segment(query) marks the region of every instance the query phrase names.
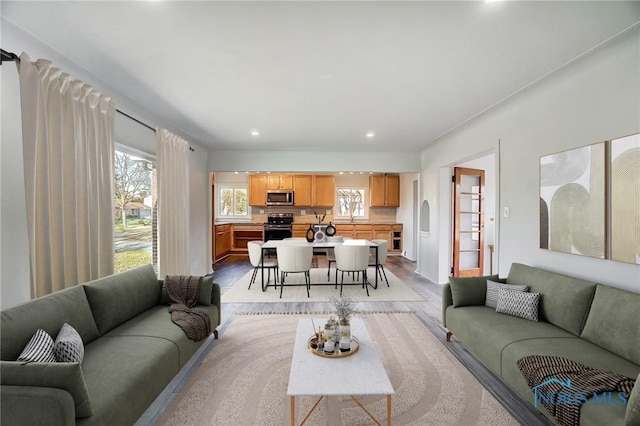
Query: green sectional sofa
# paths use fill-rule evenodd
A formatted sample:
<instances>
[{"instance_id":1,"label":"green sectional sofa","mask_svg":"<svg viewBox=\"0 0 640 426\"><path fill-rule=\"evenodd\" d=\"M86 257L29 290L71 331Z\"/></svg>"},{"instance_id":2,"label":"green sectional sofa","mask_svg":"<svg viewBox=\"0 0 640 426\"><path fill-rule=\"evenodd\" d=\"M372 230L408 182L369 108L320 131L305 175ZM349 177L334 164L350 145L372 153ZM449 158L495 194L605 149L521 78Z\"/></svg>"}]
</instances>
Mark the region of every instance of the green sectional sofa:
<instances>
[{"instance_id":1,"label":"green sectional sofa","mask_svg":"<svg viewBox=\"0 0 640 426\"><path fill-rule=\"evenodd\" d=\"M452 335L508 385L533 404L534 396L516 363L520 358L530 355L548 355L565 357L594 368L621 374L637 380L628 403L606 404L590 401L581 408L580 425L640 425L640 294L631 292L525 265L514 263L506 280L496 277L452 278L443 288L443 326L449 330L447 340ZM539 321L535 321L498 312L493 308L485 306L487 291L487 279L513 285L527 285L530 292L540 294L538 309ZM554 422L555 420L541 403L536 407Z\"/></svg>"},{"instance_id":2,"label":"green sectional sofa","mask_svg":"<svg viewBox=\"0 0 640 426\"><path fill-rule=\"evenodd\" d=\"M167 296L162 280L158 280L151 264L47 295L1 312L0 317L1 360L0 367L1 425L123 425L134 424L192 356L209 338L196 343L186 338L185 332L171 321ZM81 363L24 363L16 360L37 329L43 329L54 339L65 322L77 330L84 345L84 357ZM205 277L202 282L197 308L204 310L210 317L212 331L220 324L220 287L213 282L213 277Z\"/></svg>"}]
</instances>

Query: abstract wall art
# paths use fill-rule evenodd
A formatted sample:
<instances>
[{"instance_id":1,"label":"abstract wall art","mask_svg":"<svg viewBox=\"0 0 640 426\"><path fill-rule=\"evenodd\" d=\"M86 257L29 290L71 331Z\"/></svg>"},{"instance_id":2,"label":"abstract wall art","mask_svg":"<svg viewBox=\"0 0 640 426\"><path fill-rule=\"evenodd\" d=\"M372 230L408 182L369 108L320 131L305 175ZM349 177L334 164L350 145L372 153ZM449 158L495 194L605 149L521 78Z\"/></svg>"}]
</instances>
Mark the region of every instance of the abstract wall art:
<instances>
[{"instance_id":1,"label":"abstract wall art","mask_svg":"<svg viewBox=\"0 0 640 426\"><path fill-rule=\"evenodd\" d=\"M617 261L629 263L640 264L640 133L617 139L611 141L610 164L610 207L611 259Z\"/></svg>"},{"instance_id":2,"label":"abstract wall art","mask_svg":"<svg viewBox=\"0 0 640 426\"><path fill-rule=\"evenodd\" d=\"M540 247L554 251L601 258L605 258L605 227L605 142L591 145L540 157Z\"/></svg>"}]
</instances>

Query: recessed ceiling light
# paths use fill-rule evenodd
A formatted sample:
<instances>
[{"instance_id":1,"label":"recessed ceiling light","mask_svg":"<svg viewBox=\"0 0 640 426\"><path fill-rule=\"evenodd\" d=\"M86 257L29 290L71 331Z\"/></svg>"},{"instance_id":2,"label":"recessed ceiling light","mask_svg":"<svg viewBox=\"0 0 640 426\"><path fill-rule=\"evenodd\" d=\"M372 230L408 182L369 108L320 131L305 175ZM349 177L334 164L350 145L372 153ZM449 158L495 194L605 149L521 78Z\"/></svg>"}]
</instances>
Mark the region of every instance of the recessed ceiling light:
<instances>
[{"instance_id":1,"label":"recessed ceiling light","mask_svg":"<svg viewBox=\"0 0 640 426\"><path fill-rule=\"evenodd\" d=\"M259 136L260 134L258 130L252 130L251 133L252 136Z\"/></svg>"},{"instance_id":2,"label":"recessed ceiling light","mask_svg":"<svg viewBox=\"0 0 640 426\"><path fill-rule=\"evenodd\" d=\"M234 172L236 175L240 173L237 171Z\"/></svg>"},{"instance_id":3,"label":"recessed ceiling light","mask_svg":"<svg viewBox=\"0 0 640 426\"><path fill-rule=\"evenodd\" d=\"M376 134L372 131L370 131L366 133L366 137L369 138L373 138L375 135Z\"/></svg>"},{"instance_id":4,"label":"recessed ceiling light","mask_svg":"<svg viewBox=\"0 0 640 426\"><path fill-rule=\"evenodd\" d=\"M339 172L340 175L343 175L345 173L343 172Z\"/></svg>"}]
</instances>

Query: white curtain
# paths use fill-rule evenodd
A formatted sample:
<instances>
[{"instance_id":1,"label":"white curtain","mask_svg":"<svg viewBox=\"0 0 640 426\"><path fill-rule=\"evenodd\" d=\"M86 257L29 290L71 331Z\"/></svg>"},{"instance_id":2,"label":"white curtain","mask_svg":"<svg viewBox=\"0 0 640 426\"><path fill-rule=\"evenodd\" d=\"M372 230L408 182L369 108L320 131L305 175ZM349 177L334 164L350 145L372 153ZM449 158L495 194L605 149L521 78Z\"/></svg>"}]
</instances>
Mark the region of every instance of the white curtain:
<instances>
[{"instance_id":1,"label":"white curtain","mask_svg":"<svg viewBox=\"0 0 640 426\"><path fill-rule=\"evenodd\" d=\"M115 105L90 86L72 78L51 65L51 61L41 60L32 63L29 56L23 53L19 64L27 219L31 266L32 296L36 297L113 273L114 262L113 229L113 187L114 127Z\"/></svg>"},{"instance_id":2,"label":"white curtain","mask_svg":"<svg viewBox=\"0 0 640 426\"><path fill-rule=\"evenodd\" d=\"M158 274L160 278L168 275L190 275L190 265L189 241L190 237L189 217L189 145L184 139L164 129L157 129L156 134L157 147L158 199L158 243L159 249Z\"/></svg>"}]
</instances>

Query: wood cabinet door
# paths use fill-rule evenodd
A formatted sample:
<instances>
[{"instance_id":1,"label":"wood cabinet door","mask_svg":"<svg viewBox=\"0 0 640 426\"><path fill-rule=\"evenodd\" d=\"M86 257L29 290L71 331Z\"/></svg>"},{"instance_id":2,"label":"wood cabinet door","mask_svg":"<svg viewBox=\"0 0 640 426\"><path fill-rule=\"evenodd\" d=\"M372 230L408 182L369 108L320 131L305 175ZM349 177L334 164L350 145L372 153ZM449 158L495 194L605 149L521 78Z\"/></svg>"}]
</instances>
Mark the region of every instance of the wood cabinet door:
<instances>
[{"instance_id":1,"label":"wood cabinet door","mask_svg":"<svg viewBox=\"0 0 640 426\"><path fill-rule=\"evenodd\" d=\"M385 178L385 205L389 207L399 207L400 203L400 183L398 175L386 175Z\"/></svg>"},{"instance_id":2,"label":"wood cabinet door","mask_svg":"<svg viewBox=\"0 0 640 426\"><path fill-rule=\"evenodd\" d=\"M369 178L370 202L370 207L385 207L385 175L371 175Z\"/></svg>"},{"instance_id":3,"label":"wood cabinet door","mask_svg":"<svg viewBox=\"0 0 640 426\"><path fill-rule=\"evenodd\" d=\"M391 225L374 225L373 228L373 239L376 239L387 240L389 245L387 246L391 247L392 236L391 229Z\"/></svg>"},{"instance_id":4,"label":"wood cabinet door","mask_svg":"<svg viewBox=\"0 0 640 426\"><path fill-rule=\"evenodd\" d=\"M293 224L292 227L292 237L295 237L306 238L306 234L308 229L309 229L309 224Z\"/></svg>"},{"instance_id":5,"label":"wood cabinet door","mask_svg":"<svg viewBox=\"0 0 640 426\"><path fill-rule=\"evenodd\" d=\"M350 238L354 238L354 225L348 224L335 224L336 231L336 235Z\"/></svg>"},{"instance_id":6,"label":"wood cabinet door","mask_svg":"<svg viewBox=\"0 0 640 426\"><path fill-rule=\"evenodd\" d=\"M254 206L266 206L266 199L267 179L265 175L249 175L249 205Z\"/></svg>"},{"instance_id":7,"label":"wood cabinet door","mask_svg":"<svg viewBox=\"0 0 640 426\"><path fill-rule=\"evenodd\" d=\"M280 175L280 185L279 189L286 190L293 190L294 188L294 179L293 175Z\"/></svg>"},{"instance_id":8,"label":"wood cabinet door","mask_svg":"<svg viewBox=\"0 0 640 426\"><path fill-rule=\"evenodd\" d=\"M313 193L312 206L329 206L333 207L335 203L335 177L332 175L313 175Z\"/></svg>"},{"instance_id":9,"label":"wood cabinet door","mask_svg":"<svg viewBox=\"0 0 640 426\"><path fill-rule=\"evenodd\" d=\"M312 179L311 175L295 175L293 178L294 204L296 206L312 206Z\"/></svg>"},{"instance_id":10,"label":"wood cabinet door","mask_svg":"<svg viewBox=\"0 0 640 426\"><path fill-rule=\"evenodd\" d=\"M280 176L271 174L266 176L267 180L266 189L272 190L276 190L280 189Z\"/></svg>"}]
</instances>

